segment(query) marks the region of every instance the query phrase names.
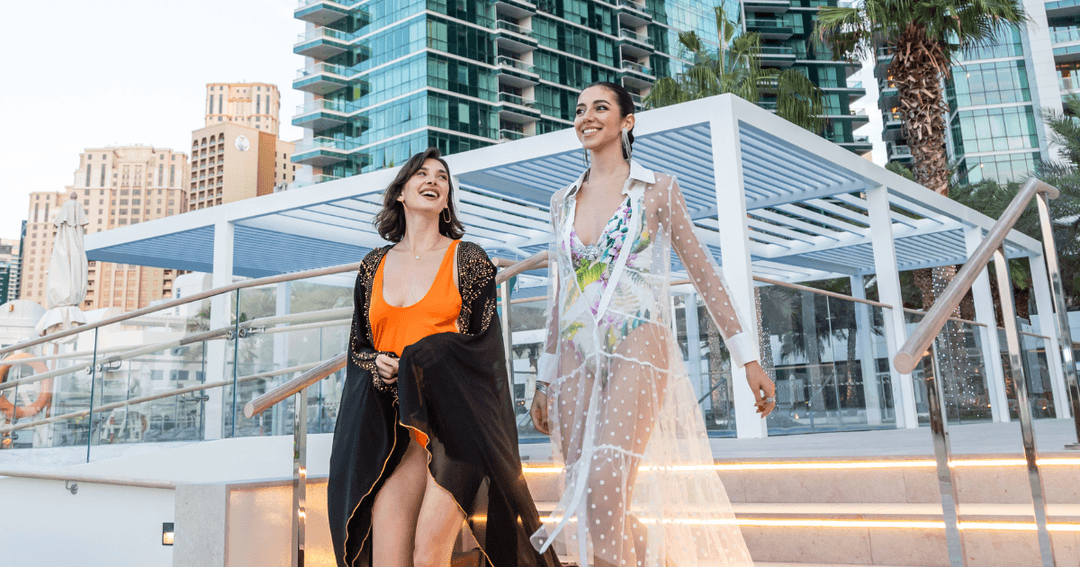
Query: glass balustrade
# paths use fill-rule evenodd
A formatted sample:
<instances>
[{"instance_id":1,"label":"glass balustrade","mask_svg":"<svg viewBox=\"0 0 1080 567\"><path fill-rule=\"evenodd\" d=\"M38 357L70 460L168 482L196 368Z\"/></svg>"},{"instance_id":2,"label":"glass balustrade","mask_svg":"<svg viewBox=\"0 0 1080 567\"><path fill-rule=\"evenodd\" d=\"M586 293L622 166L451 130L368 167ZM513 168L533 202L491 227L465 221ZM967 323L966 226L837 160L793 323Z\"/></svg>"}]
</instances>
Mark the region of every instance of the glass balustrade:
<instances>
[{"instance_id":1,"label":"glass balustrade","mask_svg":"<svg viewBox=\"0 0 1080 567\"><path fill-rule=\"evenodd\" d=\"M346 273L236 290L205 300L80 332L70 341L53 341L7 354L0 391L0 448L86 447L87 451L70 452L63 459L79 459L102 446L291 434L293 429L293 396L252 418L243 417L244 404L346 350L351 323L354 274ZM797 434L896 427L895 397L883 326L888 307L771 281L756 288L757 308L749 311L758 321L761 363L777 384L777 406L767 420L770 435ZM673 295L674 330L687 372L710 436L735 436L735 405L732 362L722 339L700 299L685 285ZM950 320L938 338L936 351L945 394L945 414L951 423L968 423L992 420L995 386L988 381L986 343L990 329L969 321ZM513 405L522 442L547 439L533 428L529 414L546 331L547 300L542 297L514 298L510 304L510 323ZM1022 335L1023 361L1033 415L1039 419L1056 416L1046 353L1048 339L1025 331ZM306 389L310 433L333 432L345 373L340 371ZM925 378L933 369L928 356L912 374L920 424L928 421ZM1016 399L1003 335L999 339L1010 415L1017 417ZM921 312L904 313L909 332L922 318Z\"/></svg>"}]
</instances>

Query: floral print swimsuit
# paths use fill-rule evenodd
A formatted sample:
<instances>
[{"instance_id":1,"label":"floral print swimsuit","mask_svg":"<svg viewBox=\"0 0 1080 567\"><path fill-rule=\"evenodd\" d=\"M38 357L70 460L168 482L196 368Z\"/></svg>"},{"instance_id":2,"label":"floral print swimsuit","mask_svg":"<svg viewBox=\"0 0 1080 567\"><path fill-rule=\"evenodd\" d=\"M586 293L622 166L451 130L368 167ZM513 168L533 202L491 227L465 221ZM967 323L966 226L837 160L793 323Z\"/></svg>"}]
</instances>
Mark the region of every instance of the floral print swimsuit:
<instances>
[{"instance_id":1,"label":"floral print swimsuit","mask_svg":"<svg viewBox=\"0 0 1080 567\"><path fill-rule=\"evenodd\" d=\"M605 313L596 321L601 331L602 348L608 352L614 352L620 338L627 336L632 330L651 321L649 306L655 303L651 290L648 261L640 262L638 257L646 257L652 243L644 215L633 213L642 208L643 189L632 188L625 191L626 198L605 225L596 244L589 247L582 242L573 228L573 221L576 217L576 199L572 198L569 227L569 238L563 242L564 250L568 249L576 277L577 289L567 297L570 303L583 299L594 316L599 316L603 296L609 286L628 234L636 235L627 256L624 271L631 281L641 285L628 285L627 281L617 288ZM562 330L562 339L573 342L578 331L584 326L580 323L572 323Z\"/></svg>"}]
</instances>

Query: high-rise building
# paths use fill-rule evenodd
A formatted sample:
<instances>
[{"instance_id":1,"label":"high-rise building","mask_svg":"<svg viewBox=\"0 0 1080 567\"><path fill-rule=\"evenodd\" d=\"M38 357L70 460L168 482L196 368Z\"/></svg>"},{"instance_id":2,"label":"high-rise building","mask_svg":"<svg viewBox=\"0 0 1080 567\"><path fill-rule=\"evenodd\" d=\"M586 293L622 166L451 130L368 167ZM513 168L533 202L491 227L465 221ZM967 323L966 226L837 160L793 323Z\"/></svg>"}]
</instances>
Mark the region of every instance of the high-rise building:
<instances>
[{"instance_id":1,"label":"high-rise building","mask_svg":"<svg viewBox=\"0 0 1080 567\"><path fill-rule=\"evenodd\" d=\"M188 205L191 210L199 209L273 193L275 188L294 182L297 165L291 162L294 144L280 140L276 135L238 124L224 122L193 131L191 150L191 175L189 184Z\"/></svg>"},{"instance_id":2,"label":"high-rise building","mask_svg":"<svg viewBox=\"0 0 1080 567\"><path fill-rule=\"evenodd\" d=\"M222 123L238 124L277 136L279 132L280 103L278 90L275 85L263 83L207 83L205 126L209 126Z\"/></svg>"},{"instance_id":3,"label":"high-rise building","mask_svg":"<svg viewBox=\"0 0 1080 567\"><path fill-rule=\"evenodd\" d=\"M432 0L375 0L360 3L305 0L293 15L308 24L293 49L306 60L292 86L308 94L292 123L306 130L292 161L313 166L316 182L403 163L410 155L434 145L447 154L571 127L579 91L592 82L606 80L623 84L639 103L659 76L673 75L688 65L677 38L679 31L695 31L716 49L715 3L695 0L537 0L463 0L455 2ZM727 0L731 13L738 13L738 1Z\"/></svg>"},{"instance_id":4,"label":"high-rise building","mask_svg":"<svg viewBox=\"0 0 1080 567\"><path fill-rule=\"evenodd\" d=\"M806 76L823 91L825 130L821 134L827 139L859 154L867 153L873 148L868 137L855 135L853 131L870 122L864 109L853 109L851 104L867 94L861 82L850 81L850 77L859 70L859 66L845 61L833 61L827 48L812 39L813 31L818 11L823 6L837 6L837 0L743 0L744 31L758 33L761 40L760 64L763 68L794 69ZM775 108L775 93L764 92L762 106Z\"/></svg>"},{"instance_id":5,"label":"high-rise building","mask_svg":"<svg viewBox=\"0 0 1080 567\"><path fill-rule=\"evenodd\" d=\"M182 213L187 210L188 161L185 154L167 149L138 146L89 148L81 154L73 185L58 193L48 192L32 192L24 235L20 298L35 301L47 308L48 268L56 232L53 221L60 206L74 194L81 202L88 218L87 234ZM90 261L87 296L82 308L118 307L126 311L143 307L156 300L171 297L175 270Z\"/></svg>"},{"instance_id":6,"label":"high-rise building","mask_svg":"<svg viewBox=\"0 0 1080 567\"><path fill-rule=\"evenodd\" d=\"M0 303L4 303L18 299L18 286L20 269L20 240L10 239L0 239Z\"/></svg>"},{"instance_id":7,"label":"high-rise building","mask_svg":"<svg viewBox=\"0 0 1080 567\"><path fill-rule=\"evenodd\" d=\"M1045 111L1062 112L1062 96L1080 92L1080 4L1073 0L1054 1L1026 0L1022 3L1032 23L1002 33L991 44L964 54L945 82L948 111L947 151L958 181L974 183L987 179L1003 182L1022 179L1038 172L1042 161L1057 157L1050 147L1049 133L1041 117ZM889 53L881 51L878 55L875 71L881 94L879 105L883 113L883 133L889 160L910 163L912 158L904 135L896 89L888 75Z\"/></svg>"}]
</instances>

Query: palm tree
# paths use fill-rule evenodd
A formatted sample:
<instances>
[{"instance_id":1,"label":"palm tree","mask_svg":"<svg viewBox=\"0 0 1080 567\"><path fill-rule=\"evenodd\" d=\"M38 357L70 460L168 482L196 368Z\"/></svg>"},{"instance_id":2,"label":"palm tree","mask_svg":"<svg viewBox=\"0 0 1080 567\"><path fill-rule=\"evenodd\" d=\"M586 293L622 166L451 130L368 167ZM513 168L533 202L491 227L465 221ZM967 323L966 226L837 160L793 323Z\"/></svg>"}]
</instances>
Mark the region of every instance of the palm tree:
<instances>
[{"instance_id":1,"label":"palm tree","mask_svg":"<svg viewBox=\"0 0 1080 567\"><path fill-rule=\"evenodd\" d=\"M945 142L947 107L942 84L962 54L989 45L1005 31L1028 20L1018 0L863 0L852 7L822 7L816 23L818 37L831 49L834 59L856 60L876 55L882 50L893 57L886 71L896 85L900 102L899 110L914 160L913 174L916 182L941 194L948 195L950 174ZM916 274L916 284L923 293L924 307L929 308L936 296L935 289L943 289L955 272L953 265L934 269L932 276L924 270Z\"/></svg>"},{"instance_id":2,"label":"palm tree","mask_svg":"<svg viewBox=\"0 0 1080 567\"><path fill-rule=\"evenodd\" d=\"M715 8L719 45L718 51L710 52L702 39L693 31L679 33L679 43L693 57L694 65L673 77L664 77L657 80L644 102L645 108L655 108L722 94L730 93L759 105L764 93L776 93L776 114L814 133L820 133L824 124L821 116L824 106L821 90L807 77L796 70L762 69L760 65L761 45L760 36L756 33L740 33L741 22L730 19L721 5Z\"/></svg>"}]
</instances>

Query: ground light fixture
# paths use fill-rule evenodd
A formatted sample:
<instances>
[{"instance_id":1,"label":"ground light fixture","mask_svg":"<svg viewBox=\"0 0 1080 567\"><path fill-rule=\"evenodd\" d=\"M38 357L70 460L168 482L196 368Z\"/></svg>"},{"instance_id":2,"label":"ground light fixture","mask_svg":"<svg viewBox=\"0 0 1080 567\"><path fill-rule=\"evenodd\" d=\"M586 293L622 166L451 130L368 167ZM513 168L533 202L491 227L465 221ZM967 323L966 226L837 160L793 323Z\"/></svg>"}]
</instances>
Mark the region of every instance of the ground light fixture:
<instances>
[{"instance_id":1,"label":"ground light fixture","mask_svg":"<svg viewBox=\"0 0 1080 567\"><path fill-rule=\"evenodd\" d=\"M162 546L173 546L174 540L174 522L164 522L162 528Z\"/></svg>"}]
</instances>

